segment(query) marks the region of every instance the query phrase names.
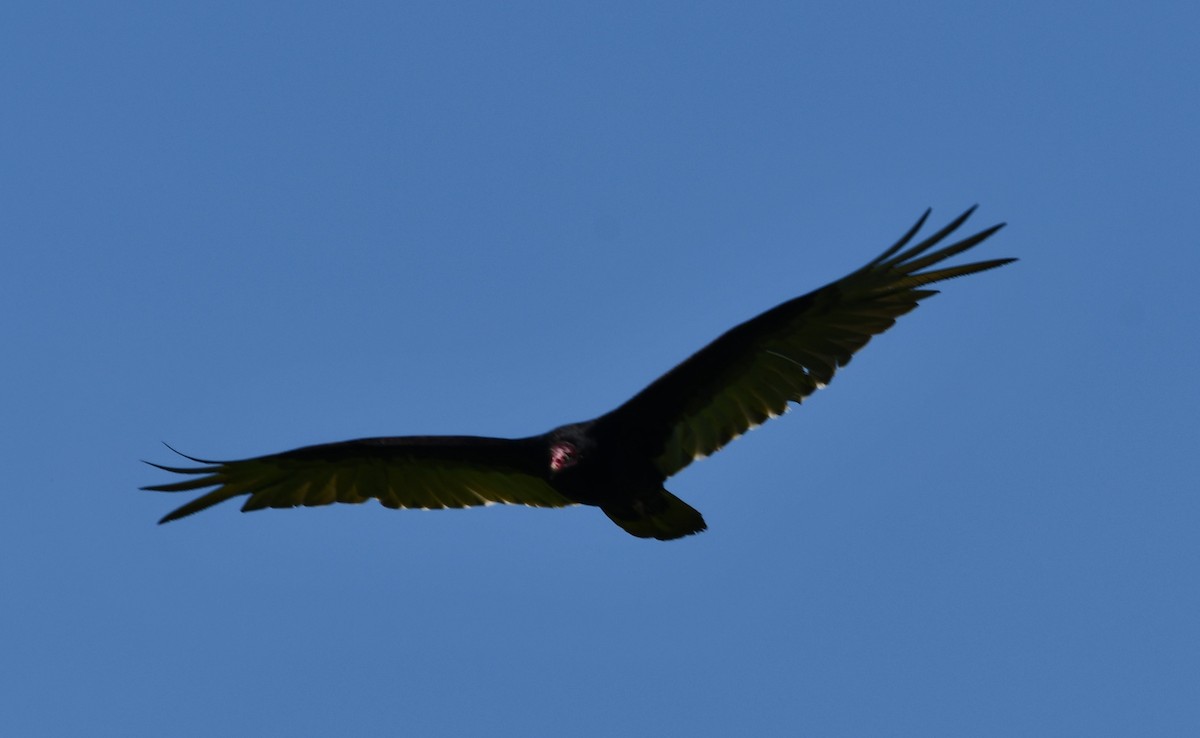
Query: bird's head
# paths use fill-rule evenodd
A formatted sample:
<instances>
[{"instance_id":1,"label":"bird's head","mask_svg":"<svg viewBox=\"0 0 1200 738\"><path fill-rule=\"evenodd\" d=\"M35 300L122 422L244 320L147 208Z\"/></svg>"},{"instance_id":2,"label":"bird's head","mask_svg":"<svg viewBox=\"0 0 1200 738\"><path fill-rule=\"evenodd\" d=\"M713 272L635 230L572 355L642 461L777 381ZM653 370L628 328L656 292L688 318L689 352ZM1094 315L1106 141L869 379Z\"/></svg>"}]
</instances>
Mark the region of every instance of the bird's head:
<instances>
[{"instance_id":1,"label":"bird's head","mask_svg":"<svg viewBox=\"0 0 1200 738\"><path fill-rule=\"evenodd\" d=\"M567 441L559 441L552 444L550 448L550 470L555 473L576 464L578 460L578 450L575 445Z\"/></svg>"},{"instance_id":2,"label":"bird's head","mask_svg":"<svg viewBox=\"0 0 1200 738\"><path fill-rule=\"evenodd\" d=\"M548 465L551 475L557 475L579 465L588 458L590 449L593 444L584 427L577 424L556 429L552 434L548 448Z\"/></svg>"}]
</instances>

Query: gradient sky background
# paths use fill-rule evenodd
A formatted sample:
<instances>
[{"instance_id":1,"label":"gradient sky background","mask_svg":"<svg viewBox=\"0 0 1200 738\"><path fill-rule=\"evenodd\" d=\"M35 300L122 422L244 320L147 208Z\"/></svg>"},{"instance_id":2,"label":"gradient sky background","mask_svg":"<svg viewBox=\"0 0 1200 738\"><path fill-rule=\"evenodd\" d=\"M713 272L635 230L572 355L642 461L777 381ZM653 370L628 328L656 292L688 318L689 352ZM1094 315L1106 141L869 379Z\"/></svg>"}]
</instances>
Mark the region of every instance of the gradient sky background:
<instances>
[{"instance_id":1,"label":"gradient sky background","mask_svg":"<svg viewBox=\"0 0 1200 738\"><path fill-rule=\"evenodd\" d=\"M448 735L951 736L1200 734L1200 312L1197 308L1200 96L1196 4L1160 3L261 3L8 3L0 13L0 319L4 500L0 524L0 733L7 735ZM955 282L867 349L806 406L675 477L668 486L705 513L710 532L670 544L631 539L593 509L396 512L370 505L240 514L233 503L161 528L154 523L182 499L136 489L168 478L138 460L173 461L162 440L199 457L236 458L359 436L448 433L526 435L607 411L734 323L855 269L891 243L929 205L938 226L979 201L971 227L1010 223L974 255L1021 257L1017 265Z\"/></svg>"}]
</instances>

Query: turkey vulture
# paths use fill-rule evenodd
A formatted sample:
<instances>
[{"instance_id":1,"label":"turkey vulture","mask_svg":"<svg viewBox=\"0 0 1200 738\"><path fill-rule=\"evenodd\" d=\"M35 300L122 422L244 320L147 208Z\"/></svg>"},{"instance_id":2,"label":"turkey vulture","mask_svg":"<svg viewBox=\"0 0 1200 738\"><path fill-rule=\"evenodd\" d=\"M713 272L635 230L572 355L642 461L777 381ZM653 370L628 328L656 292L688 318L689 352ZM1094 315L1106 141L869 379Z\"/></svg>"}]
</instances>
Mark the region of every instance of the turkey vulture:
<instances>
[{"instance_id":1,"label":"turkey vulture","mask_svg":"<svg viewBox=\"0 0 1200 738\"><path fill-rule=\"evenodd\" d=\"M713 453L748 430L785 411L831 381L834 373L871 339L937 291L927 285L1001 266L1015 260L1004 258L930 269L985 240L1005 224L999 224L931 252L971 216L974 206L945 227L910 248L904 249L927 221L929 210L888 250L857 271L808 294L789 300L731 329L619 407L593 420L565 425L538 436L510 439L469 436L395 437L370 438L304 447L287 452L234 461L209 461L180 454L200 467L152 466L190 478L143 489L174 493L214 488L163 517L160 523L178 519L235 497L247 495L242 511L361 502L373 497L388 508L455 508L502 503L554 508L580 504L598 506L613 522L635 537L671 540L707 529L701 514L665 489L663 482L693 461Z\"/></svg>"}]
</instances>

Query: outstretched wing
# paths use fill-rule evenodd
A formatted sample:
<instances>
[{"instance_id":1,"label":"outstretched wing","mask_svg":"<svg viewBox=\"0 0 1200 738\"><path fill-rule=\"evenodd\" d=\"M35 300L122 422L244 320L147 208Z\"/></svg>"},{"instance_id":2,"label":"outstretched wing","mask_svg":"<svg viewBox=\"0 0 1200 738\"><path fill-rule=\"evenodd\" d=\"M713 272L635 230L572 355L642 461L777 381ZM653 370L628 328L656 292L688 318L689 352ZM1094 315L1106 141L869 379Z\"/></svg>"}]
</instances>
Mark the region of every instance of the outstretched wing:
<instances>
[{"instance_id":1,"label":"outstretched wing","mask_svg":"<svg viewBox=\"0 0 1200 738\"><path fill-rule=\"evenodd\" d=\"M312 446L277 454L233 461L212 461L185 457L203 466L184 468L150 464L164 470L192 477L182 481L142 488L155 491L182 492L216 488L166 515L160 524L183 517L235 497L249 495L241 510L327 505L335 502L358 503L374 498L388 508L455 508L501 503L546 507L561 507L576 504L556 491L547 483L544 445L536 438L511 440L493 438L448 436L375 438Z\"/></svg>"},{"instance_id":2,"label":"outstretched wing","mask_svg":"<svg viewBox=\"0 0 1200 738\"><path fill-rule=\"evenodd\" d=\"M859 270L818 290L786 302L746 322L736 326L600 420L613 434L653 457L659 470L668 477L698 458L709 455L749 429L787 411L789 401L798 403L831 380L836 371L874 336L890 328L898 317L914 309L919 301L938 292L924 287L939 281L991 269L1015 260L1005 258L935 269L931 267L982 242L1004 225L998 225L931 252L933 248L963 224L975 208L971 208L944 228L906 250L907 246L926 221L929 211L893 246Z\"/></svg>"}]
</instances>

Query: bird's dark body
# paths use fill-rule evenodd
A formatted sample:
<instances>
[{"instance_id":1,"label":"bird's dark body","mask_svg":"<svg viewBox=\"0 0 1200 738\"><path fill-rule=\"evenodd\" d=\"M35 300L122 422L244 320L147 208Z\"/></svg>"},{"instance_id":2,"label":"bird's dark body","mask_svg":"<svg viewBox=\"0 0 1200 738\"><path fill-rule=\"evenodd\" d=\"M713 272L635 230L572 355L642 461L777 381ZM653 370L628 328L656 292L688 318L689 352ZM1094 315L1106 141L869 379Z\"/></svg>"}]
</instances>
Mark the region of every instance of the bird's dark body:
<instances>
[{"instance_id":1,"label":"bird's dark body","mask_svg":"<svg viewBox=\"0 0 1200 738\"><path fill-rule=\"evenodd\" d=\"M233 497L248 495L242 510L360 502L373 498L388 507L440 508L506 503L553 507L581 504L599 507L632 536L669 540L706 529L702 515L664 488L665 480L695 459L712 453L750 428L780 414L826 384L868 340L936 291L924 288L928 284L1001 266L1014 260L998 259L930 270L926 269L983 241L1002 226L995 226L936 251L928 252L967 219L971 210L917 245L902 250L922 226L928 212L900 241L862 269L811 293L789 300L731 329L614 410L593 420L565 425L541 435L515 439L468 436L423 436L372 438L312 446L240 461L208 461L189 457L201 467L155 466L190 478L145 489L173 492L215 488L168 514L161 522L183 517Z\"/></svg>"}]
</instances>

